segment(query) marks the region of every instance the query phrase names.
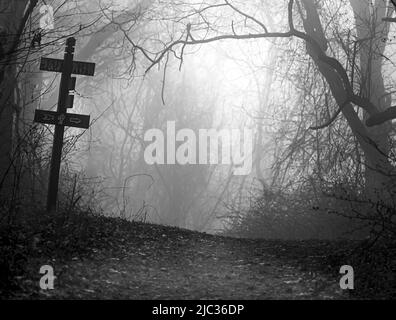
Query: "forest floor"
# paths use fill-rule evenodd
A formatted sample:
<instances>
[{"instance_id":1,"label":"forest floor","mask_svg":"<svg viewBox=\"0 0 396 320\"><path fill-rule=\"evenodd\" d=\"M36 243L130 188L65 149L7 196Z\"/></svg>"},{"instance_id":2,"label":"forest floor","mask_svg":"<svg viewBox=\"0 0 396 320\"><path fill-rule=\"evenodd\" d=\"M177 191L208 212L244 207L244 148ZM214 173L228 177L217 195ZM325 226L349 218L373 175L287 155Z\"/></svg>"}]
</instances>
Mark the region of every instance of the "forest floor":
<instances>
[{"instance_id":1,"label":"forest floor","mask_svg":"<svg viewBox=\"0 0 396 320\"><path fill-rule=\"evenodd\" d=\"M197 232L188 230L81 213L51 215L42 212L34 214L30 212L13 220L10 226L0 226L0 299L360 299L375 298L384 299L395 298L395 272L396 268L395 247L375 250L381 254L372 255L364 248L361 260L355 260L357 248L362 247L361 242L343 241L294 241L234 238ZM341 277L340 266L351 264L355 270L355 290L341 290L339 283ZM53 290L41 290L39 286L40 278L44 275L39 272L42 265L53 266L55 278Z\"/></svg>"},{"instance_id":2,"label":"forest floor","mask_svg":"<svg viewBox=\"0 0 396 320\"><path fill-rule=\"evenodd\" d=\"M341 242L315 241L287 241L242 239L211 235L172 227L133 222L118 219L93 217L82 221L70 221L65 225L46 228L35 238L34 253L26 257L23 272L14 278L12 289L8 288L6 298L17 299L351 299L350 292L340 290L339 257L335 252L345 245ZM39 285L40 275L39 270L41 265L52 265L56 277L53 290L40 290ZM47 236L49 231L54 235L60 226L64 232L55 238Z\"/></svg>"}]
</instances>

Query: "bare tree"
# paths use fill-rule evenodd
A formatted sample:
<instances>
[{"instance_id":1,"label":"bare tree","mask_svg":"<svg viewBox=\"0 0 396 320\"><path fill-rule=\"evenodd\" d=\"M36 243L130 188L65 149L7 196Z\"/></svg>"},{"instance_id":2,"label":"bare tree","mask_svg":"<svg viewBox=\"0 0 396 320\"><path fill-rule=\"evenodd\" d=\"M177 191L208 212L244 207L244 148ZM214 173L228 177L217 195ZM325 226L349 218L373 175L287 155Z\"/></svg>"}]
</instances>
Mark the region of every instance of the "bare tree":
<instances>
[{"instance_id":1,"label":"bare tree","mask_svg":"<svg viewBox=\"0 0 396 320\"><path fill-rule=\"evenodd\" d=\"M382 20L383 17L390 17L394 7L386 6L383 1L351 1L351 8L355 16L356 40L361 56L354 60L354 68L345 68L341 59L331 55L329 40L321 21L327 19L323 15L325 10L314 0L288 1L286 9L287 15L287 23L277 31L272 31L258 18L252 13L256 4L246 5L241 8L227 0L209 5L196 7L187 3L178 3L174 5L176 14L165 19L173 21L180 29L184 24L185 28L171 34L168 40L164 40L162 46L154 45L149 50L127 37L131 45L149 61L148 71L158 64L167 62L167 57L171 54L183 62L183 57L188 47L226 40L255 40L277 38L297 38L305 43L307 52L329 87L333 97L337 103L339 109L319 128L326 128L342 113L364 153L366 176L366 188L370 195L379 194L384 197L392 181L394 168L389 159L389 149L388 145L390 120L396 118L396 108L389 105L390 100L377 101L384 92L381 70L385 45L382 41L386 38L389 30ZM369 71L369 77L361 78L361 90L356 89L355 83L356 67L360 70L362 76ZM370 12L369 21L364 18L363 12ZM222 10L222 18L219 17L219 10ZM179 4L180 10L176 11Z\"/></svg>"}]
</instances>

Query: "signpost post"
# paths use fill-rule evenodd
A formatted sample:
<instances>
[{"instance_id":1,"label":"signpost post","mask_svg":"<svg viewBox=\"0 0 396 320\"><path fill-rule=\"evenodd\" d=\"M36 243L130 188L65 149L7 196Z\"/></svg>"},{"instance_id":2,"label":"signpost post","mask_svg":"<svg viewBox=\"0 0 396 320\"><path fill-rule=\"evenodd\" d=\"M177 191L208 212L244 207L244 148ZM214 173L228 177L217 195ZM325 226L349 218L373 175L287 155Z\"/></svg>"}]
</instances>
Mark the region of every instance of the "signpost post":
<instances>
[{"instance_id":1,"label":"signpost post","mask_svg":"<svg viewBox=\"0 0 396 320\"><path fill-rule=\"evenodd\" d=\"M95 64L86 62L73 61L74 53L74 48L77 41L72 37L67 39L65 52L63 60L48 58L41 58L40 70L42 70L62 73L60 84L59 94L57 107L57 111L36 110L34 120L35 122L55 125L55 130L50 168L47 201L47 211L52 211L56 210L59 180L59 176L64 134L64 127L69 126L88 129L89 127L90 116L84 115L67 113L67 108L72 108L74 95L69 95L69 91L75 89L76 78L70 75L75 74L93 76L95 69Z\"/></svg>"}]
</instances>

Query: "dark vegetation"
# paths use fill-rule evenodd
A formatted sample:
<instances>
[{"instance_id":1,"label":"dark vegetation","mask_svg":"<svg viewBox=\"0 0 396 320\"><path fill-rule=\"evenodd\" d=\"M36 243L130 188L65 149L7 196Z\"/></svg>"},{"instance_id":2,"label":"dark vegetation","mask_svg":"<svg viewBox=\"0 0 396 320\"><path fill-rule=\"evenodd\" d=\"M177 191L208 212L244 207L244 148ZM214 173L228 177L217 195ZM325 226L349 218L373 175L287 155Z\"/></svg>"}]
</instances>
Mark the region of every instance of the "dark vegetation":
<instances>
[{"instance_id":1,"label":"dark vegetation","mask_svg":"<svg viewBox=\"0 0 396 320\"><path fill-rule=\"evenodd\" d=\"M22 188L17 188L20 194L2 205L0 228L0 298L5 299L85 298L112 299L352 299L394 299L396 291L396 278L395 210L390 207L366 200L358 189L340 183L318 192L309 188L302 188L292 191L265 189L250 198L250 207L244 211L229 207L228 227L217 235L212 235L164 226L105 216L99 208L94 207L96 189L72 171L64 170L59 212L48 213L39 206L33 207L28 205L29 200L24 200ZM55 268L55 290L42 291L39 287L39 267L47 263ZM341 265L352 265L355 272L355 290L342 292L339 287ZM37 189L37 203L44 203L45 196Z\"/></svg>"},{"instance_id":2,"label":"dark vegetation","mask_svg":"<svg viewBox=\"0 0 396 320\"><path fill-rule=\"evenodd\" d=\"M352 265L355 269L356 290L351 293L352 298L394 298L396 290L396 275L395 208L384 204L368 200L357 193L355 189L337 184L338 189L332 192L321 193L319 197L312 193L291 193L267 191L263 193L261 197L254 198L250 207L244 212L235 213L230 222L229 228L226 234L230 236L245 238L296 239L317 239L302 241L285 241L285 245L293 250L286 251L288 257L301 257L305 253L309 256L316 251L321 262L317 265L320 270L326 270L328 266Z\"/></svg>"},{"instance_id":3,"label":"dark vegetation","mask_svg":"<svg viewBox=\"0 0 396 320\"><path fill-rule=\"evenodd\" d=\"M359 241L343 240L336 241L320 240L281 240L247 239L200 233L177 228L123 220L76 210L49 214L42 210L18 212L11 217L3 210L0 237L1 298L5 299L69 298L196 299L214 298L259 299L283 298L288 299L364 299L371 298L384 299L395 298L395 256L396 250L394 244L383 239ZM53 265L56 273L56 290L40 291L38 284L40 276L38 269L45 264ZM340 265L351 264L355 271L355 291L341 292L338 283Z\"/></svg>"},{"instance_id":4,"label":"dark vegetation","mask_svg":"<svg viewBox=\"0 0 396 320\"><path fill-rule=\"evenodd\" d=\"M266 189L257 196L253 196L250 201L250 206L245 210L239 211L231 207L228 209L233 213L229 226L228 235L256 238L305 239L362 239L366 238L375 243L379 240L387 241L396 237L396 210L394 204L386 204L378 200L374 201L368 198L363 192L359 192L358 188L342 184L334 184L331 189L322 189L319 193L309 189L300 189L290 192L282 190Z\"/></svg>"}]
</instances>

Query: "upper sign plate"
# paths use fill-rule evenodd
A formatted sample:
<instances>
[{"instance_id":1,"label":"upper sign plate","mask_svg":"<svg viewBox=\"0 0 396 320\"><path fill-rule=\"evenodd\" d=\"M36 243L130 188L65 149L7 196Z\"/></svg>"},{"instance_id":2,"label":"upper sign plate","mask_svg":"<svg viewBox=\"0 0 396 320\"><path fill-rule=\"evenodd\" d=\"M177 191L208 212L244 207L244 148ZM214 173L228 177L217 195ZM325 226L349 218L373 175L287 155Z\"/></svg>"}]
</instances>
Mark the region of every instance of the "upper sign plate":
<instances>
[{"instance_id":1,"label":"upper sign plate","mask_svg":"<svg viewBox=\"0 0 396 320\"><path fill-rule=\"evenodd\" d=\"M88 76L93 76L95 71L95 63L75 61L73 61L72 73L75 74L83 75ZM63 60L50 58L43 58L45 57L41 58L40 66L40 70L48 71L53 72L62 72L63 70Z\"/></svg>"}]
</instances>

